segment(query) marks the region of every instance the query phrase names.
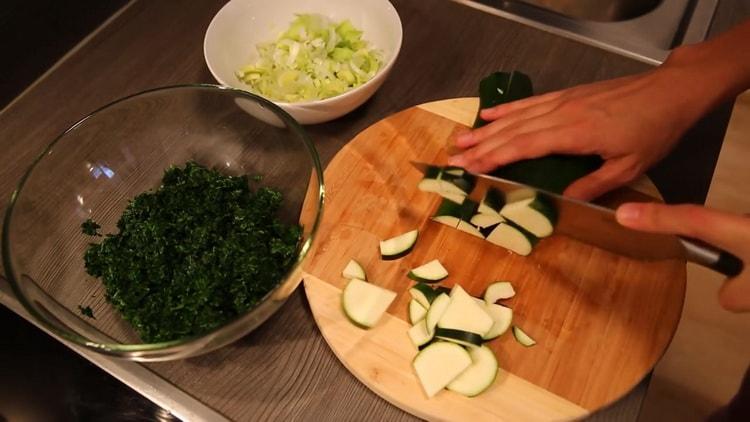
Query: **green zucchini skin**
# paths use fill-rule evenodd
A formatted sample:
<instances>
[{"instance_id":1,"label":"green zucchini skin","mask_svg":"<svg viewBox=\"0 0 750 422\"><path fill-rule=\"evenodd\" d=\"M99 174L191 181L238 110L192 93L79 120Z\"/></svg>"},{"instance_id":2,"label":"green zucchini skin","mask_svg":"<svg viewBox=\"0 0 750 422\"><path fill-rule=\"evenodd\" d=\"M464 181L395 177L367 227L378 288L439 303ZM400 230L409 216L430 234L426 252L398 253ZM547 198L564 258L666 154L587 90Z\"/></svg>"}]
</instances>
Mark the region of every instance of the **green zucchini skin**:
<instances>
[{"instance_id":1,"label":"green zucchini skin","mask_svg":"<svg viewBox=\"0 0 750 422\"><path fill-rule=\"evenodd\" d=\"M568 155L556 154L539 158L519 161L502 167L493 171L491 175L525 184L559 194L563 192L571 183L601 167L603 160L598 155ZM505 72L496 72L489 75L479 83L480 110L532 96L534 92L530 78L521 72L514 71L509 73ZM477 128L486 125L488 122L480 118L478 112L473 127Z\"/></svg>"},{"instance_id":2,"label":"green zucchini skin","mask_svg":"<svg viewBox=\"0 0 750 422\"><path fill-rule=\"evenodd\" d=\"M530 79L525 73L514 71L510 73L504 72L495 72L489 75L480 81L479 87L480 109L490 108L502 104L532 96L533 94L533 87ZM490 122L484 120L477 114L473 127L477 128L485 125Z\"/></svg>"},{"instance_id":3,"label":"green zucchini skin","mask_svg":"<svg viewBox=\"0 0 750 422\"><path fill-rule=\"evenodd\" d=\"M436 327L434 337L440 339L447 341L458 342L463 345L469 345L480 346L483 344L484 340L481 335L475 333L454 329L448 329Z\"/></svg>"},{"instance_id":4,"label":"green zucchini skin","mask_svg":"<svg viewBox=\"0 0 750 422\"><path fill-rule=\"evenodd\" d=\"M579 156L555 154L534 159L522 160L499 168L490 173L493 176L514 181L555 193L560 194L571 184L578 179L589 174L602 166L603 160L598 155L585 155Z\"/></svg>"}]
</instances>

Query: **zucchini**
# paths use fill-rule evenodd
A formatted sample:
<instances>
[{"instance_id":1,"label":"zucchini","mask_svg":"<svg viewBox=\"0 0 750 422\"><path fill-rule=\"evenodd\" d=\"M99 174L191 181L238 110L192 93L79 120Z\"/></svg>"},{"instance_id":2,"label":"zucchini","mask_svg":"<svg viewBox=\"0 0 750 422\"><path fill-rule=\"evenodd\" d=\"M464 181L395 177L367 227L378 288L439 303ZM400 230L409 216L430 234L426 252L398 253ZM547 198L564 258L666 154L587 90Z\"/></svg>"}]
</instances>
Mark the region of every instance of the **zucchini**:
<instances>
[{"instance_id":1,"label":"zucchini","mask_svg":"<svg viewBox=\"0 0 750 422\"><path fill-rule=\"evenodd\" d=\"M442 168L433 166L429 166L425 172L423 179L419 182L418 187L421 191L436 193L440 195L444 198L460 204L473 189L476 183L476 177L457 167L448 167Z\"/></svg>"},{"instance_id":2,"label":"zucchini","mask_svg":"<svg viewBox=\"0 0 750 422\"><path fill-rule=\"evenodd\" d=\"M460 285L456 284L451 292L450 302L438 322L437 326L446 329L452 329L471 332L483 336L490 330L493 324L493 320L483 307L480 306Z\"/></svg>"},{"instance_id":3,"label":"zucchini","mask_svg":"<svg viewBox=\"0 0 750 422\"><path fill-rule=\"evenodd\" d=\"M480 110L532 96L533 94L533 88L530 78L522 72L514 71L510 73L504 72L496 72L489 75L480 81L479 88ZM477 128L485 125L490 122L481 119L478 112L473 127Z\"/></svg>"},{"instance_id":4,"label":"zucchini","mask_svg":"<svg viewBox=\"0 0 750 422\"><path fill-rule=\"evenodd\" d=\"M444 286L438 286L435 288L435 292L438 294L444 293L448 295L450 295L451 291L451 289Z\"/></svg>"},{"instance_id":5,"label":"zucchini","mask_svg":"<svg viewBox=\"0 0 750 422\"><path fill-rule=\"evenodd\" d=\"M426 309L430 308L431 304L438 295L438 293L428 285L421 283L419 283L409 289L410 296Z\"/></svg>"},{"instance_id":6,"label":"zucchini","mask_svg":"<svg viewBox=\"0 0 750 422\"><path fill-rule=\"evenodd\" d=\"M472 360L472 364L457 377L446 386L447 389L468 397L473 397L478 395L486 390L494 383L497 375L499 366L494 352L487 346L469 348L468 351Z\"/></svg>"},{"instance_id":7,"label":"zucchini","mask_svg":"<svg viewBox=\"0 0 750 422\"><path fill-rule=\"evenodd\" d=\"M447 225L453 228L457 228L461 219L462 211L462 204L456 202L446 198L444 198L433 217L431 219L439 223Z\"/></svg>"},{"instance_id":8,"label":"zucchini","mask_svg":"<svg viewBox=\"0 0 750 422\"><path fill-rule=\"evenodd\" d=\"M484 236L480 230L469 222L460 219L458 226L456 227L457 229L474 236L484 239Z\"/></svg>"},{"instance_id":9,"label":"zucchini","mask_svg":"<svg viewBox=\"0 0 750 422\"><path fill-rule=\"evenodd\" d=\"M574 181L601 167L603 160L598 155L570 155L557 154L533 159L523 160L507 165L495 170L492 175L522 183L559 194ZM498 72L489 75L479 83L480 110L532 96L533 88L529 77L521 72L514 71L510 73ZM477 114L474 125L475 128L488 124Z\"/></svg>"},{"instance_id":10,"label":"zucchini","mask_svg":"<svg viewBox=\"0 0 750 422\"><path fill-rule=\"evenodd\" d=\"M408 335L413 344L418 348L421 346L425 345L431 341L433 337L430 333L427 332L426 325L426 321L423 319L411 327L408 331Z\"/></svg>"},{"instance_id":11,"label":"zucchini","mask_svg":"<svg viewBox=\"0 0 750 422\"><path fill-rule=\"evenodd\" d=\"M523 256L529 255L538 240L534 235L510 221L507 221L496 225L485 239L494 244L505 248Z\"/></svg>"},{"instance_id":12,"label":"zucchini","mask_svg":"<svg viewBox=\"0 0 750 422\"><path fill-rule=\"evenodd\" d=\"M479 213L471 217L470 223L480 229L494 226L506 220L499 214L495 214Z\"/></svg>"},{"instance_id":13,"label":"zucchini","mask_svg":"<svg viewBox=\"0 0 750 422\"><path fill-rule=\"evenodd\" d=\"M425 317L427 333L433 334L439 321L442 317L451 302L451 297L443 293L435 299L430 307L427 312Z\"/></svg>"},{"instance_id":14,"label":"zucchini","mask_svg":"<svg viewBox=\"0 0 750 422\"><path fill-rule=\"evenodd\" d=\"M366 328L371 328L377 323L396 297L396 293L365 281L356 279L351 279L342 292L342 307L345 314L352 322L361 327Z\"/></svg>"},{"instance_id":15,"label":"zucchini","mask_svg":"<svg viewBox=\"0 0 750 422\"><path fill-rule=\"evenodd\" d=\"M408 254L412 250L416 243L418 236L418 230L413 230L400 235L380 242L380 246L381 258L384 260L392 260L400 258Z\"/></svg>"},{"instance_id":16,"label":"zucchini","mask_svg":"<svg viewBox=\"0 0 750 422\"><path fill-rule=\"evenodd\" d=\"M356 261L352 259L347 264L342 273L342 277L349 279L357 279L366 281L367 280L365 271L361 264Z\"/></svg>"},{"instance_id":17,"label":"zucchini","mask_svg":"<svg viewBox=\"0 0 750 422\"><path fill-rule=\"evenodd\" d=\"M444 182L441 185L443 193L447 193L458 194L468 196L474 188L476 184L476 177L473 175L460 169L463 172L459 175L456 175L459 168L455 167L444 168L440 178Z\"/></svg>"},{"instance_id":18,"label":"zucchini","mask_svg":"<svg viewBox=\"0 0 750 422\"><path fill-rule=\"evenodd\" d=\"M427 308L423 307L416 299L412 299L409 303L409 319L411 324L417 324L419 321L423 320L427 313Z\"/></svg>"},{"instance_id":19,"label":"zucchini","mask_svg":"<svg viewBox=\"0 0 750 422\"><path fill-rule=\"evenodd\" d=\"M480 203L478 210L479 213L493 215L499 215L502 208L505 203L505 198L504 193L494 188L489 187Z\"/></svg>"},{"instance_id":20,"label":"zucchini","mask_svg":"<svg viewBox=\"0 0 750 422\"><path fill-rule=\"evenodd\" d=\"M434 342L419 352L412 362L412 365L421 384L428 398L432 397L444 388L464 371L471 366L472 362L471 356L467 350L460 346L454 343L446 342Z\"/></svg>"},{"instance_id":21,"label":"zucchini","mask_svg":"<svg viewBox=\"0 0 750 422\"><path fill-rule=\"evenodd\" d=\"M537 158L518 161L499 168L490 173L491 175L521 183L551 192L560 194L574 181L596 170L601 167L603 161L598 155L570 155L555 154Z\"/></svg>"},{"instance_id":22,"label":"zucchini","mask_svg":"<svg viewBox=\"0 0 750 422\"><path fill-rule=\"evenodd\" d=\"M531 197L505 204L500 213L505 219L509 220L522 227L537 237L542 238L551 235L555 224L557 220L557 212L554 206L550 200L540 194L532 193Z\"/></svg>"},{"instance_id":23,"label":"zucchini","mask_svg":"<svg viewBox=\"0 0 750 422\"><path fill-rule=\"evenodd\" d=\"M515 339L522 345L526 347L530 347L535 345L536 341L532 338L520 328L514 325L512 331Z\"/></svg>"},{"instance_id":24,"label":"zucchini","mask_svg":"<svg viewBox=\"0 0 750 422\"><path fill-rule=\"evenodd\" d=\"M483 342L483 337L476 333L452 329L448 329L437 327L434 334L435 338L456 343L461 345L470 347L481 346Z\"/></svg>"},{"instance_id":25,"label":"zucchini","mask_svg":"<svg viewBox=\"0 0 750 422\"><path fill-rule=\"evenodd\" d=\"M453 166L448 166L444 168L444 173L448 175L457 176L457 177L464 176L466 172L464 168Z\"/></svg>"},{"instance_id":26,"label":"zucchini","mask_svg":"<svg viewBox=\"0 0 750 422\"><path fill-rule=\"evenodd\" d=\"M423 265L413 269L407 274L409 278L419 282L432 283L440 281L444 279L448 276L448 272L443 266L437 258Z\"/></svg>"},{"instance_id":27,"label":"zucchini","mask_svg":"<svg viewBox=\"0 0 750 422\"><path fill-rule=\"evenodd\" d=\"M483 336L483 340L491 340L505 333L511 325L513 313L512 309L498 304L491 303L489 304L485 304L485 308L487 312L493 320L493 324L489 331Z\"/></svg>"},{"instance_id":28,"label":"zucchini","mask_svg":"<svg viewBox=\"0 0 750 422\"><path fill-rule=\"evenodd\" d=\"M515 291L510 282L506 281L500 281L493 283L486 288L484 296L484 299L487 304L492 304L500 300L505 299L509 299L515 295Z\"/></svg>"}]
</instances>

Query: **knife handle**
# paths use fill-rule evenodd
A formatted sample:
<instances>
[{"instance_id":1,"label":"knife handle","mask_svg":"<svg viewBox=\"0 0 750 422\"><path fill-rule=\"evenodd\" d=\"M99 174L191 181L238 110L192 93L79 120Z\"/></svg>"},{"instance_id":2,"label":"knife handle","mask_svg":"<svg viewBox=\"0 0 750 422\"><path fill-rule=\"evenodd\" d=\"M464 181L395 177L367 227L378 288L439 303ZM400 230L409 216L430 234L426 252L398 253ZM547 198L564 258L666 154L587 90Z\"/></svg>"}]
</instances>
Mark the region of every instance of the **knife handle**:
<instances>
[{"instance_id":1,"label":"knife handle","mask_svg":"<svg viewBox=\"0 0 750 422\"><path fill-rule=\"evenodd\" d=\"M701 265L714 270L729 277L733 277L739 274L744 269L744 264L742 260L729 252L716 248L706 243L690 239L679 238L686 252L686 259L691 262Z\"/></svg>"}]
</instances>

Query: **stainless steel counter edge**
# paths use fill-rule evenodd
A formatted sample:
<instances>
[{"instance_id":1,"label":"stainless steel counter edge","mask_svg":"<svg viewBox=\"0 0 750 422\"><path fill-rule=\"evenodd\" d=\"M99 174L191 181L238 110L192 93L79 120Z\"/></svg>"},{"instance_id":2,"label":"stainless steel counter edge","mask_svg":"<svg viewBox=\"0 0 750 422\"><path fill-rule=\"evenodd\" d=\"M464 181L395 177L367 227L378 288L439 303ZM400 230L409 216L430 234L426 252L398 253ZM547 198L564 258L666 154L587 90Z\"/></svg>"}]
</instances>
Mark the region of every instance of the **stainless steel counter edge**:
<instances>
[{"instance_id":1,"label":"stainless steel counter edge","mask_svg":"<svg viewBox=\"0 0 750 422\"><path fill-rule=\"evenodd\" d=\"M543 18L548 15L540 13L537 19L532 19L512 13L497 9L472 0L451 0L463 5L547 32L567 38L649 64L658 65L662 63L670 52L650 46L640 46L636 49L629 49L612 44L605 39L596 39L578 32L572 27L566 30L564 25L559 25L566 19L560 19L557 25L553 23L544 23ZM718 0L707 0L696 4L692 14L699 18L692 21L684 30L682 38L685 43L693 43L705 39L711 26L713 16Z\"/></svg>"},{"instance_id":2,"label":"stainless steel counter edge","mask_svg":"<svg viewBox=\"0 0 750 422\"><path fill-rule=\"evenodd\" d=\"M0 276L0 303L5 306L69 348L153 402L184 421L200 421L213 422L228 421L229 419L212 409L140 364L129 361L116 359L101 355L71 343L57 336L38 324L15 298L8 282Z\"/></svg>"}]
</instances>

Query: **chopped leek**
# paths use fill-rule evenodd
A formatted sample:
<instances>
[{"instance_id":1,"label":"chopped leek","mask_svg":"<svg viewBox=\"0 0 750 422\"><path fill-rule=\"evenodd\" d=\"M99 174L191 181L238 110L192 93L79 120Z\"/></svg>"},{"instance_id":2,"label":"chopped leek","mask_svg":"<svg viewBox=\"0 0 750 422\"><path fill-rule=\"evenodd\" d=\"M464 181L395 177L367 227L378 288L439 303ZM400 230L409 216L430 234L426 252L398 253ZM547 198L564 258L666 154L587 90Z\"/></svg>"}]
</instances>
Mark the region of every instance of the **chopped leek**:
<instances>
[{"instance_id":1,"label":"chopped leek","mask_svg":"<svg viewBox=\"0 0 750 422\"><path fill-rule=\"evenodd\" d=\"M367 41L362 38L362 31L356 28L347 20L336 23L324 16L316 14L299 14L291 23L288 29L273 42L261 43L256 46L260 58L254 63L247 65L236 71L238 79L248 85L251 91L272 100L287 102L297 102L323 99L339 95L372 79L382 65L382 55L380 51L372 49Z\"/></svg>"}]
</instances>

